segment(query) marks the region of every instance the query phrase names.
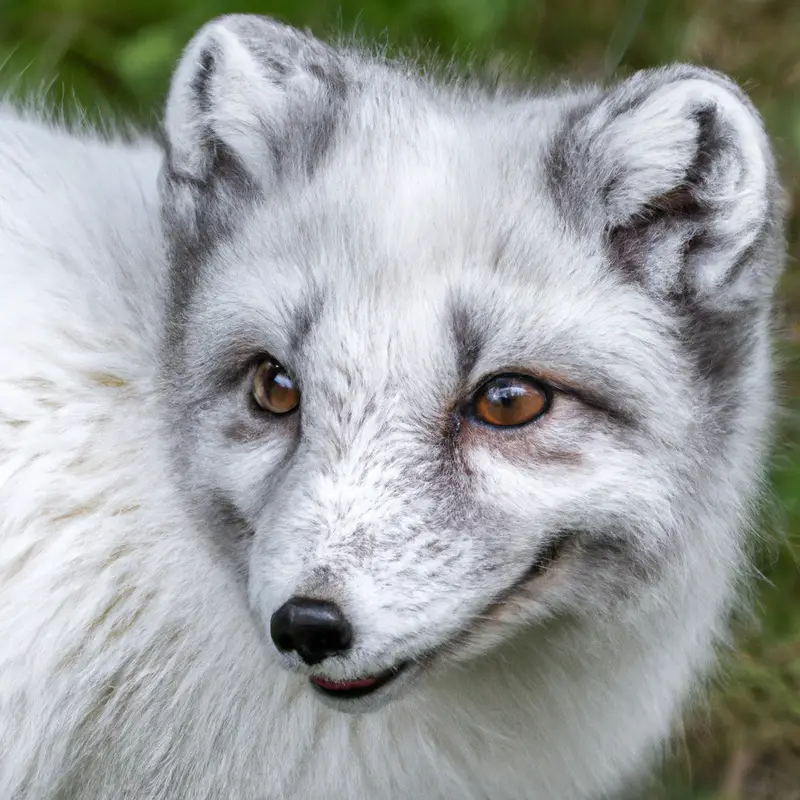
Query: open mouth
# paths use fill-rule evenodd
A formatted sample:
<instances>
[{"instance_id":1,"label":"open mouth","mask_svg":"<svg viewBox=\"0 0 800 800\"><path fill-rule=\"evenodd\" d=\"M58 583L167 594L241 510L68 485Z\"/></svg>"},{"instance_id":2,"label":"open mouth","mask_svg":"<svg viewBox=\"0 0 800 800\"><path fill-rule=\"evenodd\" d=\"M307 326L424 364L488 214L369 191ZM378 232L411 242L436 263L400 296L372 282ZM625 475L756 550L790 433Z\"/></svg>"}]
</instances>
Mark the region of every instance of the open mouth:
<instances>
[{"instance_id":1,"label":"open mouth","mask_svg":"<svg viewBox=\"0 0 800 800\"><path fill-rule=\"evenodd\" d=\"M387 685L401 674L408 667L408 662L404 662L377 675L348 681L334 681L311 676L310 681L316 690L323 694L341 699L355 699L364 697Z\"/></svg>"}]
</instances>

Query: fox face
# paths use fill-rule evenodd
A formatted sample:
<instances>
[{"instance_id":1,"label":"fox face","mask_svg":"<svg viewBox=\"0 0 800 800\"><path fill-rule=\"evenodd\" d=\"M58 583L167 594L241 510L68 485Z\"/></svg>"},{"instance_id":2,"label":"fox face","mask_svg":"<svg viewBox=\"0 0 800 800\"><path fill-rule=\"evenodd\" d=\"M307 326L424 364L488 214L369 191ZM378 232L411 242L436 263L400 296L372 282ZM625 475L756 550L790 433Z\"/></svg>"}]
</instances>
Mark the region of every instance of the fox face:
<instances>
[{"instance_id":1,"label":"fox face","mask_svg":"<svg viewBox=\"0 0 800 800\"><path fill-rule=\"evenodd\" d=\"M187 501L242 571L251 607L276 657L287 668L307 675L319 698L343 712L377 709L435 671L505 652L522 638L561 625L631 624L643 606L670 614L675 594L732 584L741 564L741 545L761 481L771 419L770 300L781 265L781 201L773 161L760 119L738 88L717 73L684 66L645 72L609 89L582 87L547 95L494 92L443 83L362 54L338 49L265 18L232 15L209 24L190 42L175 76L166 117L168 152L162 176L163 221L169 244L172 284L163 366L175 467Z\"/></svg>"}]
</instances>

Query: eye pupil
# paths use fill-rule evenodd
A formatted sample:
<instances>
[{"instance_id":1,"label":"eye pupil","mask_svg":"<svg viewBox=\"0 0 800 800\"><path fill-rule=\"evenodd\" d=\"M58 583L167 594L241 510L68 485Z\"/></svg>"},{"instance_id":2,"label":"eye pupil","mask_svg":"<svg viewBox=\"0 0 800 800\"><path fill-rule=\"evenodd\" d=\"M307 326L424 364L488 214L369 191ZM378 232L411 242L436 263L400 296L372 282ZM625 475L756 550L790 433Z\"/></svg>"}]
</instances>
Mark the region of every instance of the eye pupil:
<instances>
[{"instance_id":1,"label":"eye pupil","mask_svg":"<svg viewBox=\"0 0 800 800\"><path fill-rule=\"evenodd\" d=\"M544 388L530 378L520 376L494 378L485 384L477 393L474 404L474 415L477 420L493 427L516 427L533 421L547 411L548 395Z\"/></svg>"},{"instance_id":2,"label":"eye pupil","mask_svg":"<svg viewBox=\"0 0 800 800\"><path fill-rule=\"evenodd\" d=\"M293 380L278 362L271 360L266 360L259 365L254 374L253 380L252 393L254 399L260 408L278 415L290 413L298 407L300 400L300 394Z\"/></svg>"}]
</instances>

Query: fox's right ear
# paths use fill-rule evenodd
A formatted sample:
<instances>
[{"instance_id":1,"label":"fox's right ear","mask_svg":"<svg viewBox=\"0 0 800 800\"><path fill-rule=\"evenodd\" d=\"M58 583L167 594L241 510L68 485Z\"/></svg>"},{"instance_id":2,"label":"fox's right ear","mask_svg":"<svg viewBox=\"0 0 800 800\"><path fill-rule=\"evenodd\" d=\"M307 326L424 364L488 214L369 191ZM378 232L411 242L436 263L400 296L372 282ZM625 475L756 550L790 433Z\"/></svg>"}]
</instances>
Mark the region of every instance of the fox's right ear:
<instances>
[{"instance_id":1,"label":"fox's right ear","mask_svg":"<svg viewBox=\"0 0 800 800\"><path fill-rule=\"evenodd\" d=\"M347 82L341 58L336 51L307 34L264 17L252 15L227 15L204 25L187 46L173 78L165 114L167 160L162 177L164 216L173 246L191 250L205 238L224 232L249 200L272 191L277 183L290 173L310 173L327 151L347 96Z\"/></svg>"}]
</instances>

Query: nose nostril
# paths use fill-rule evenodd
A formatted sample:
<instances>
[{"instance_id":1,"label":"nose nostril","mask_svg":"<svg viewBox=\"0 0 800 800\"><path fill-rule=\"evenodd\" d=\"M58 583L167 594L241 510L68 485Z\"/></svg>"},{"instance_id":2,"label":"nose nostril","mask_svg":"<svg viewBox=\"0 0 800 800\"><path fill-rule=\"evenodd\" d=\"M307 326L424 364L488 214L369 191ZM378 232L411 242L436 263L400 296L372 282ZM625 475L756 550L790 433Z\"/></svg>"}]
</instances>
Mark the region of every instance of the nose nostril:
<instances>
[{"instance_id":1,"label":"nose nostril","mask_svg":"<svg viewBox=\"0 0 800 800\"><path fill-rule=\"evenodd\" d=\"M352 627L339 608L331 602L301 597L293 597L274 613L271 620L270 633L276 648L282 652L296 651L307 664L316 664L330 656L340 654L348 649L352 642Z\"/></svg>"}]
</instances>

